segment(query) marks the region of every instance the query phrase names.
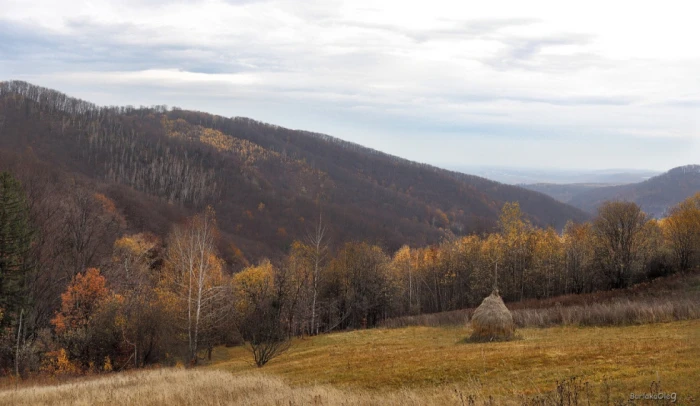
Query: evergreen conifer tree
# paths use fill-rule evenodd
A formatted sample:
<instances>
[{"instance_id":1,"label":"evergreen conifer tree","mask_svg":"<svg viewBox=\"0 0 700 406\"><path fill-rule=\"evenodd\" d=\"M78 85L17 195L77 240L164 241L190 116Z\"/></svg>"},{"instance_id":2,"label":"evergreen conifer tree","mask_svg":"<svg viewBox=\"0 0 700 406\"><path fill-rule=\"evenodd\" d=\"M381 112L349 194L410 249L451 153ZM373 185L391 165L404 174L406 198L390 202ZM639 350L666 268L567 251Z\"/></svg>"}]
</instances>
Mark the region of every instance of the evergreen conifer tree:
<instances>
[{"instance_id":1,"label":"evergreen conifer tree","mask_svg":"<svg viewBox=\"0 0 700 406\"><path fill-rule=\"evenodd\" d=\"M33 235L30 219L29 210L24 192L19 181L8 172L0 172L0 306L3 310L4 317L0 321L0 325L12 324L14 319L18 318L20 313L29 303L29 291L28 287L29 275L32 269L30 257Z\"/></svg>"}]
</instances>

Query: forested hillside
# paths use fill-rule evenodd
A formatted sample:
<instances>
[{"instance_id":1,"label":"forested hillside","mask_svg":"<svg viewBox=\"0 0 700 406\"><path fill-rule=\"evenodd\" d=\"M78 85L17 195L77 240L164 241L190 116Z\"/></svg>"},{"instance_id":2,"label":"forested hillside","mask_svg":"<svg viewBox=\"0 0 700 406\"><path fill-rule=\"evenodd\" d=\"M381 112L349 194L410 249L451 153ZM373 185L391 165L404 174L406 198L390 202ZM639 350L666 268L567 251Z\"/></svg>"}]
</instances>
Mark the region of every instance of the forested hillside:
<instances>
[{"instance_id":1,"label":"forested hillside","mask_svg":"<svg viewBox=\"0 0 700 406\"><path fill-rule=\"evenodd\" d=\"M651 178L643 182L625 185L603 187L589 190L575 195L569 200L570 204L592 213L603 202L607 200L623 200L637 203L646 213L658 218L664 217L670 208L687 198L700 191L700 165L688 165L672 169L660 175Z\"/></svg>"},{"instance_id":2,"label":"forested hillside","mask_svg":"<svg viewBox=\"0 0 700 406\"><path fill-rule=\"evenodd\" d=\"M408 161L324 135L286 129L244 118L225 118L204 113L165 108L99 107L54 91L22 82L3 82L0 86L0 147L6 152L22 155L25 162L45 163L63 176L79 178L100 186L132 227L160 233L163 228L149 212L181 212L191 214L209 204L215 207L224 236L252 258L262 255L277 255L285 251L293 239L303 236L309 228L308 222L323 213L337 242L355 239L368 239L394 250L404 243L420 245L437 241L446 234L461 235L492 230L500 208L506 201L518 201L526 215L537 225L561 228L569 220L581 221L587 218L586 214L546 196L520 188ZM142 199L143 193L157 199Z\"/></svg>"},{"instance_id":3,"label":"forested hillside","mask_svg":"<svg viewBox=\"0 0 700 406\"><path fill-rule=\"evenodd\" d=\"M582 183L578 184L557 184L545 183L521 185L525 188L546 194L564 203L570 204L593 214L601 203L611 200L621 200L634 202L639 205L646 213L658 218L666 216L669 209L700 190L700 165L688 165L672 169L662 174L638 183L614 185Z\"/></svg>"}]
</instances>

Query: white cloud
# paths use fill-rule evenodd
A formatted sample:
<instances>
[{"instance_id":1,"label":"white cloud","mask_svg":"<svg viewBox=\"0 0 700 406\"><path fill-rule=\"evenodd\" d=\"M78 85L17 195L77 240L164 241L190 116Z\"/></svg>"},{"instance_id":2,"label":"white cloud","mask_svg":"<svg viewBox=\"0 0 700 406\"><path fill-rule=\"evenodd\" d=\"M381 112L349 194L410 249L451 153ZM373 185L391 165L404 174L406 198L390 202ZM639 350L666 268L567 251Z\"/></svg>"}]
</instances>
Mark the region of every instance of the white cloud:
<instances>
[{"instance_id":1,"label":"white cloud","mask_svg":"<svg viewBox=\"0 0 700 406\"><path fill-rule=\"evenodd\" d=\"M426 2L384 1L182 1L174 3L157 0L116 2L101 0L88 1L0 0L0 39L9 38L0 49L0 76L26 79L85 97L94 96L99 103L162 104L178 105L228 115L248 115L277 124L326 132L402 155L436 163L458 161L461 155L453 150L432 149L421 141L405 142L407 134L454 142L455 133L491 152L474 157L493 163L539 164L547 154L572 153L567 146L587 137L593 148L605 149L612 143L636 142L640 156L620 157L610 153L574 157L562 163L577 166L620 166L615 160L628 160L630 166L669 167L693 158L686 151L697 151L700 134L696 101L700 99L700 48L694 43L700 36L693 2L674 2L668 5L626 1L573 3L553 1L496 1L473 4L442 0ZM497 141L527 145L528 154L497 148ZM658 148L658 142L674 143L670 148Z\"/></svg>"}]
</instances>

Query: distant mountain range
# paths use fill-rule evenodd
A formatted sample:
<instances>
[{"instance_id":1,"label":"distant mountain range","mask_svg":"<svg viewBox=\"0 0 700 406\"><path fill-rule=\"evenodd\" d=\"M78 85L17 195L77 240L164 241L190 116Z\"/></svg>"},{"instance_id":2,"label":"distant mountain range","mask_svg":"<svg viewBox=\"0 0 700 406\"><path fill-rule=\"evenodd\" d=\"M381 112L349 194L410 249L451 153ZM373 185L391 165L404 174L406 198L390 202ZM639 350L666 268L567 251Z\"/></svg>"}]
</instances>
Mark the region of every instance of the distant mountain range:
<instances>
[{"instance_id":1,"label":"distant mountain range","mask_svg":"<svg viewBox=\"0 0 700 406\"><path fill-rule=\"evenodd\" d=\"M166 108L100 107L52 90L17 81L0 83L0 153L22 154L23 160L47 164L64 175L92 182L115 203L134 231L166 232L175 217L200 211L208 204L215 208L223 237L253 257L283 252L293 239L302 239L322 212L336 243L357 239L370 240L392 250L405 243L419 245L436 242L446 235L492 231L504 202L519 201L524 213L537 225L562 228L568 220L583 221L590 217L587 213L537 192L398 158L326 135L288 129L245 118L227 118L200 112Z\"/></svg>"},{"instance_id":2,"label":"distant mountain range","mask_svg":"<svg viewBox=\"0 0 700 406\"><path fill-rule=\"evenodd\" d=\"M451 169L484 177L493 180L505 183L518 185L527 184L589 184L616 185L640 182L660 174L660 171L633 169L578 170L570 169L546 169L503 167L475 166L455 165Z\"/></svg>"},{"instance_id":3,"label":"distant mountain range","mask_svg":"<svg viewBox=\"0 0 700 406\"><path fill-rule=\"evenodd\" d=\"M622 200L635 202L647 213L658 218L665 216L669 208L683 200L700 191L700 165L688 165L669 170L669 171L641 182L621 185L581 184L549 184L545 183L525 185L521 185L531 190L547 194L562 202L570 204L590 213L594 213L599 205L606 200Z\"/></svg>"}]
</instances>

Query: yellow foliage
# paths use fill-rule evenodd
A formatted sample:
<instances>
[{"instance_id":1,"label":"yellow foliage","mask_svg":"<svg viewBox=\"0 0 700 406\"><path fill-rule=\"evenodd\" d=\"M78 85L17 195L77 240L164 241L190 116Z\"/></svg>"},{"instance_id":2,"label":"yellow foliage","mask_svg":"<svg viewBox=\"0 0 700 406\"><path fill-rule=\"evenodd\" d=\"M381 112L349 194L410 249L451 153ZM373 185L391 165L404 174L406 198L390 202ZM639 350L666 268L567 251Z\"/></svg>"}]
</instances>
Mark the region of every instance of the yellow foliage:
<instances>
[{"instance_id":1,"label":"yellow foliage","mask_svg":"<svg viewBox=\"0 0 700 406\"><path fill-rule=\"evenodd\" d=\"M224 134L219 131L208 128L202 128L199 136L199 140L203 143L210 145L214 147L220 151L232 151L234 146L233 137L228 136Z\"/></svg>"},{"instance_id":2,"label":"yellow foliage","mask_svg":"<svg viewBox=\"0 0 700 406\"><path fill-rule=\"evenodd\" d=\"M124 236L115 241L114 245L114 249L118 251L124 251L137 256L143 255L153 248L157 242L157 238L153 236L142 233Z\"/></svg>"},{"instance_id":3,"label":"yellow foliage","mask_svg":"<svg viewBox=\"0 0 700 406\"><path fill-rule=\"evenodd\" d=\"M417 265L411 250L409 246L403 245L394 255L389 268L392 273L394 278L398 280L408 276L411 272L417 268Z\"/></svg>"},{"instance_id":4,"label":"yellow foliage","mask_svg":"<svg viewBox=\"0 0 700 406\"><path fill-rule=\"evenodd\" d=\"M67 375L78 374L80 370L68 357L66 350L63 347L58 350L47 353L47 356L40 370L51 375Z\"/></svg>"},{"instance_id":5,"label":"yellow foliage","mask_svg":"<svg viewBox=\"0 0 700 406\"><path fill-rule=\"evenodd\" d=\"M225 134L220 131L198 125L192 125L182 119L174 120L170 120L166 117L163 117L162 122L163 127L168 135L172 137L196 140L213 147L220 151L225 151L233 153L240 158L245 165L251 165L258 161L273 158L277 160L281 160L280 154L276 152L268 150L247 140L241 139Z\"/></svg>"},{"instance_id":6,"label":"yellow foliage","mask_svg":"<svg viewBox=\"0 0 700 406\"><path fill-rule=\"evenodd\" d=\"M113 366L111 360L109 356L106 356L105 359L103 367L103 369L105 372L109 372L113 371Z\"/></svg>"},{"instance_id":7,"label":"yellow foliage","mask_svg":"<svg viewBox=\"0 0 700 406\"><path fill-rule=\"evenodd\" d=\"M234 276L232 280L233 290L236 297L235 307L241 314L245 314L255 303L260 303L274 291L274 269L269 260L265 259L255 266L248 267Z\"/></svg>"},{"instance_id":8,"label":"yellow foliage","mask_svg":"<svg viewBox=\"0 0 700 406\"><path fill-rule=\"evenodd\" d=\"M670 211L669 216L659 223L664 236L667 240L677 262L680 268L685 270L693 265L695 256L698 255L700 244L700 192L673 207Z\"/></svg>"},{"instance_id":9,"label":"yellow foliage","mask_svg":"<svg viewBox=\"0 0 700 406\"><path fill-rule=\"evenodd\" d=\"M333 184L323 172L308 165L304 159L294 159L263 147L247 140L228 135L218 130L197 125L193 125L182 119L170 120L164 115L161 122L165 132L168 136L196 141L209 145L220 151L225 151L234 155L239 159L244 171L254 171L255 166L259 163L268 161L283 162L289 165L286 172L307 178L298 180L302 184L310 180L314 182L323 179L323 184L328 185Z\"/></svg>"},{"instance_id":10,"label":"yellow foliage","mask_svg":"<svg viewBox=\"0 0 700 406\"><path fill-rule=\"evenodd\" d=\"M180 304L181 304L179 298L176 293L166 288L162 287L158 287L154 289L156 296L156 300L159 305L164 313L170 318L174 319L176 314L181 309Z\"/></svg>"}]
</instances>

